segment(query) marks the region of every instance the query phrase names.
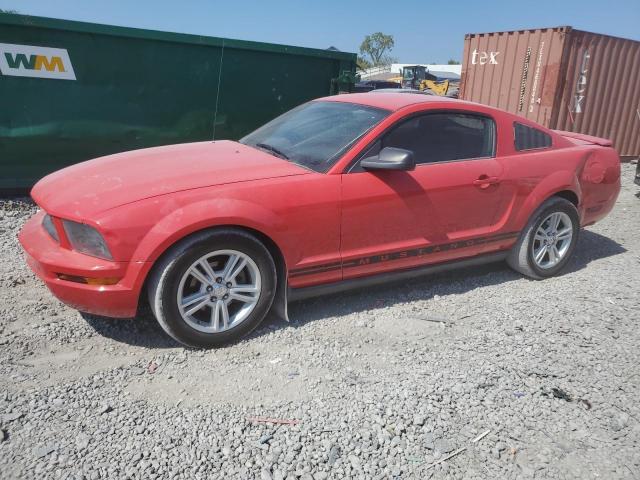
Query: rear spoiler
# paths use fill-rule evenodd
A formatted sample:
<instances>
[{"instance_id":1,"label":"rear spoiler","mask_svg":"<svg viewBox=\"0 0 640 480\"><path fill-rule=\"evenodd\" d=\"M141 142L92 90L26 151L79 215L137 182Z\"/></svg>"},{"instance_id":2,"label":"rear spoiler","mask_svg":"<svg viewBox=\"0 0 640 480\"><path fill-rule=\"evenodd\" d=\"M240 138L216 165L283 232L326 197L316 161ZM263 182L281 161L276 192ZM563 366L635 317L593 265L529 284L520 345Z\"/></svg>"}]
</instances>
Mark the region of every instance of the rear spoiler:
<instances>
[{"instance_id":1,"label":"rear spoiler","mask_svg":"<svg viewBox=\"0 0 640 480\"><path fill-rule=\"evenodd\" d=\"M574 140L574 143L581 144L593 144L606 147L612 147L613 144L611 140L588 135L572 132L557 130L553 130L557 133L564 137L569 139ZM579 142L575 142L576 139Z\"/></svg>"}]
</instances>

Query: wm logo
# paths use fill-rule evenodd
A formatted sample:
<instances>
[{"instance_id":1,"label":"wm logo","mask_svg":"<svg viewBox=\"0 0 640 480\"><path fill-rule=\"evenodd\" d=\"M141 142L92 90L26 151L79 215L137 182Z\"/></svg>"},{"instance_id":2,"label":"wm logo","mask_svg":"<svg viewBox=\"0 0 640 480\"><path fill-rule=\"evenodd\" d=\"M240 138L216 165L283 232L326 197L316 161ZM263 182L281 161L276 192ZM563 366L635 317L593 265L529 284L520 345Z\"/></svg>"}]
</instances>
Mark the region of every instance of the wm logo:
<instances>
[{"instance_id":1,"label":"wm logo","mask_svg":"<svg viewBox=\"0 0 640 480\"><path fill-rule=\"evenodd\" d=\"M24 54L15 54L15 56L8 52L4 52L8 66L12 69L16 69L23 68L31 70L42 70L43 68L48 71L54 71L65 72L64 66L61 57L57 56L54 56L49 59L48 57L41 55L32 55L28 57Z\"/></svg>"},{"instance_id":2,"label":"wm logo","mask_svg":"<svg viewBox=\"0 0 640 480\"><path fill-rule=\"evenodd\" d=\"M22 45L6 44L0 43L0 73L11 76L34 77L71 80L76 80L75 74L69 57L66 49L62 49Z\"/></svg>"}]
</instances>

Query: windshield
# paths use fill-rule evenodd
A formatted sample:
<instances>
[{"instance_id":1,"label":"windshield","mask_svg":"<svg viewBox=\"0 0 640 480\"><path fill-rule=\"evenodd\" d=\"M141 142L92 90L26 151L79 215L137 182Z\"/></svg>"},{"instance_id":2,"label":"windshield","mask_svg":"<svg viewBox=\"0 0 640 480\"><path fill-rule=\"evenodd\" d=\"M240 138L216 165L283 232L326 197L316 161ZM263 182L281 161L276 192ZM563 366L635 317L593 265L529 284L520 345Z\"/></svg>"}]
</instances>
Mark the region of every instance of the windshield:
<instances>
[{"instance_id":1,"label":"windshield","mask_svg":"<svg viewBox=\"0 0 640 480\"><path fill-rule=\"evenodd\" d=\"M403 78L407 80L413 79L414 77L414 71L413 69L405 68L403 72Z\"/></svg>"},{"instance_id":2,"label":"windshield","mask_svg":"<svg viewBox=\"0 0 640 480\"><path fill-rule=\"evenodd\" d=\"M258 148L284 159L319 172L326 172L337 160L345 150L370 129L388 115L390 111L361 105L339 102L316 101L304 104L282 115L241 139L240 143Z\"/></svg>"}]
</instances>

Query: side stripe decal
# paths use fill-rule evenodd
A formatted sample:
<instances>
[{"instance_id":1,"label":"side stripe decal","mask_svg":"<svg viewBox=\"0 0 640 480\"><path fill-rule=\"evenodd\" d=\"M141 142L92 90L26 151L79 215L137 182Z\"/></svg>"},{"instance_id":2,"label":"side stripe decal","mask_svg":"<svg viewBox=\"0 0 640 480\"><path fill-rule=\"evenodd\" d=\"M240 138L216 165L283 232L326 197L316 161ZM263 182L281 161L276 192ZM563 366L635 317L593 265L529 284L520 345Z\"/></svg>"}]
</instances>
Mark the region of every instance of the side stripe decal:
<instances>
[{"instance_id":1,"label":"side stripe decal","mask_svg":"<svg viewBox=\"0 0 640 480\"><path fill-rule=\"evenodd\" d=\"M337 270L341 268L350 268L383 262L391 261L411 257L417 257L450 250L475 246L507 239L516 238L520 232L509 232L485 237L481 237L442 244L427 246L408 250L398 251L353 259L342 262L335 262L296 269L289 272L289 277L294 277L327 272Z\"/></svg>"}]
</instances>

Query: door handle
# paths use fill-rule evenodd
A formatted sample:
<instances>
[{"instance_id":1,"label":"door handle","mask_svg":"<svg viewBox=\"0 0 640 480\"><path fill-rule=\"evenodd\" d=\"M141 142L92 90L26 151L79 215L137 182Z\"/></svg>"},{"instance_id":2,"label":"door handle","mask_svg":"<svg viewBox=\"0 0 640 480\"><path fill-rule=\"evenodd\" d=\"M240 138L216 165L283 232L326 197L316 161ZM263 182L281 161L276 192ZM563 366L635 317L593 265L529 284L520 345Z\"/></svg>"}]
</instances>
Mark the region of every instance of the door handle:
<instances>
[{"instance_id":1,"label":"door handle","mask_svg":"<svg viewBox=\"0 0 640 480\"><path fill-rule=\"evenodd\" d=\"M473 184L483 189L488 188L490 185L497 184L501 181L498 177L485 175L481 175L479 178L473 181Z\"/></svg>"}]
</instances>

